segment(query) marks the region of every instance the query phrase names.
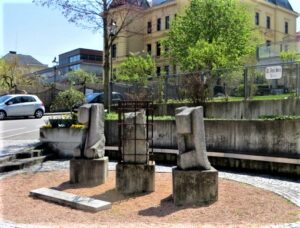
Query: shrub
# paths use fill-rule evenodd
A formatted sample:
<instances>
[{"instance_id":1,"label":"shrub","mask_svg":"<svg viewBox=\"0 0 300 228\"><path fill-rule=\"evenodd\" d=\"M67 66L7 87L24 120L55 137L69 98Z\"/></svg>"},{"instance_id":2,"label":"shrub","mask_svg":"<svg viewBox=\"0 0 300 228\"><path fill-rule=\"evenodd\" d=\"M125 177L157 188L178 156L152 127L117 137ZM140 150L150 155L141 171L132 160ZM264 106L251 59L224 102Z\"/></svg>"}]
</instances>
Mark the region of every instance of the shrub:
<instances>
[{"instance_id":1,"label":"shrub","mask_svg":"<svg viewBox=\"0 0 300 228\"><path fill-rule=\"evenodd\" d=\"M60 92L58 94L51 106L51 110L53 110L66 109L72 113L72 109L76 104L83 103L85 98L83 93L79 91L78 91L71 87L70 89Z\"/></svg>"}]
</instances>

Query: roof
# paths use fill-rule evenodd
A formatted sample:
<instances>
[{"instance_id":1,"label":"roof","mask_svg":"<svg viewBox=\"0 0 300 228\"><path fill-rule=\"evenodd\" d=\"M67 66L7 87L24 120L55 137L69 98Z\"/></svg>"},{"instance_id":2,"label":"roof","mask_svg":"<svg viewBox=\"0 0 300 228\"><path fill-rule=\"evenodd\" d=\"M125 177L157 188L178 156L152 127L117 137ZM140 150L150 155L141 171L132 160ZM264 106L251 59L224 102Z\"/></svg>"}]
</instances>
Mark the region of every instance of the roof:
<instances>
[{"instance_id":1,"label":"roof","mask_svg":"<svg viewBox=\"0 0 300 228\"><path fill-rule=\"evenodd\" d=\"M152 2L152 6L155 6L160 5L174 1L175 0L153 0Z\"/></svg>"},{"instance_id":2,"label":"roof","mask_svg":"<svg viewBox=\"0 0 300 228\"><path fill-rule=\"evenodd\" d=\"M123 5L132 5L143 8L144 9L146 9L150 7L150 6L147 0L113 0L111 4L110 3L110 8L116 8Z\"/></svg>"},{"instance_id":3,"label":"roof","mask_svg":"<svg viewBox=\"0 0 300 228\"><path fill-rule=\"evenodd\" d=\"M31 56L30 55L16 54L15 52L11 52L7 54L2 58L8 61L13 60L17 58L19 64L22 65L40 65L44 66L46 64L43 64Z\"/></svg>"},{"instance_id":4,"label":"roof","mask_svg":"<svg viewBox=\"0 0 300 228\"><path fill-rule=\"evenodd\" d=\"M265 0L268 2L282 7L288 10L293 11L294 11L291 5L288 0Z\"/></svg>"}]
</instances>

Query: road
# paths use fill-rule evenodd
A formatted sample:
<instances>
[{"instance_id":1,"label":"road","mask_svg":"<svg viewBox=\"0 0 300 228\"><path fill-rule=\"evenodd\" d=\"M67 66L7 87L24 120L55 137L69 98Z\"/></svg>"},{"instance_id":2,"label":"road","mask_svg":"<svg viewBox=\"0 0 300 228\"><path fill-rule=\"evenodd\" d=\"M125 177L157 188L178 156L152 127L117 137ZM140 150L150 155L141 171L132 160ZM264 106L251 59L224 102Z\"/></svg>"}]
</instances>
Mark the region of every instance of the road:
<instances>
[{"instance_id":1,"label":"road","mask_svg":"<svg viewBox=\"0 0 300 228\"><path fill-rule=\"evenodd\" d=\"M2 120L0 122L0 157L8 154L12 154L22 150L27 147L35 145L39 140L39 128L43 125L45 125L45 121L50 117L43 117L42 119L38 119L30 118L26 119L18 118Z\"/></svg>"},{"instance_id":2,"label":"road","mask_svg":"<svg viewBox=\"0 0 300 228\"><path fill-rule=\"evenodd\" d=\"M45 121L46 121L48 117L44 117L41 119L36 119L32 118L24 119L18 118L17 120L16 118L12 119L8 119L0 121L0 140L34 140L39 139L39 128L43 125L45 125Z\"/></svg>"}]
</instances>

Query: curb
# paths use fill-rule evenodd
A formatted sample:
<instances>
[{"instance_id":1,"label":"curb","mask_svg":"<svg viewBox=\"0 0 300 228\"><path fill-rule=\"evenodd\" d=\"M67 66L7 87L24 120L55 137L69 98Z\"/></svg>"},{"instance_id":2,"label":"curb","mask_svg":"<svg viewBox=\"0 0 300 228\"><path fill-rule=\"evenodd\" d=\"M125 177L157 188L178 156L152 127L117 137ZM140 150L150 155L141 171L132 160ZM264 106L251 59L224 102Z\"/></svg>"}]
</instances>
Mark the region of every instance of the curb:
<instances>
[{"instance_id":1,"label":"curb","mask_svg":"<svg viewBox=\"0 0 300 228\"><path fill-rule=\"evenodd\" d=\"M62 115L66 115L71 113L69 112L59 112L55 113L45 113L44 116L51 116Z\"/></svg>"}]
</instances>

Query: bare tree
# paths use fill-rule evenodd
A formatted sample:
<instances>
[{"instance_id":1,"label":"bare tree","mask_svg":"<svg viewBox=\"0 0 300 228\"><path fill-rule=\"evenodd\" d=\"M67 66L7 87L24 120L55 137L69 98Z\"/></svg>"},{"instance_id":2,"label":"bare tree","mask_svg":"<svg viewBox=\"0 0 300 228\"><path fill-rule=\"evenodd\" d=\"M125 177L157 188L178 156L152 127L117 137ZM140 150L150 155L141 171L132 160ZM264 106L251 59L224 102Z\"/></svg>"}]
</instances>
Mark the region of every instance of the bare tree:
<instances>
[{"instance_id":1,"label":"bare tree","mask_svg":"<svg viewBox=\"0 0 300 228\"><path fill-rule=\"evenodd\" d=\"M109 54L113 43L120 33L125 30L135 20L142 16L142 11L147 3L145 0L69 0L33 0L34 3L44 6L59 9L68 20L68 21L84 28L102 32L104 41L104 62L103 66L104 70L104 94L105 106L108 107L109 101L108 90L109 92L110 70L110 58Z\"/></svg>"},{"instance_id":2,"label":"bare tree","mask_svg":"<svg viewBox=\"0 0 300 228\"><path fill-rule=\"evenodd\" d=\"M30 69L28 67L20 65L17 56L16 58L12 58L8 60L2 59L0 61L0 89L15 93L20 92L18 89L19 86L32 86L35 82L35 81L27 75L30 73Z\"/></svg>"}]
</instances>

